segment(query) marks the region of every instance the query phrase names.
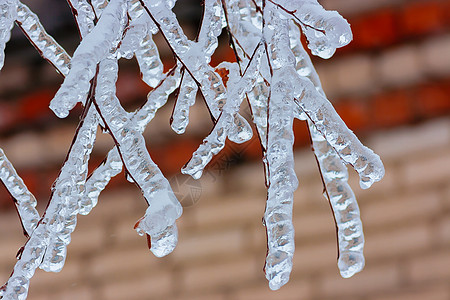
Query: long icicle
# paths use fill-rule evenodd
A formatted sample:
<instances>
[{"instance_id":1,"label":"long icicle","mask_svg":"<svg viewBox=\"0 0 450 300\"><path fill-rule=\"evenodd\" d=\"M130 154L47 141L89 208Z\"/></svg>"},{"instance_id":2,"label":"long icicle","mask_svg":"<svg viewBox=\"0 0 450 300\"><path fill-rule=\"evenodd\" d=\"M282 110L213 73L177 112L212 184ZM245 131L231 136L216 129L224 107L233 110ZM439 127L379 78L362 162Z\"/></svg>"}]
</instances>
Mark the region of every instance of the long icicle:
<instances>
[{"instance_id":1,"label":"long icicle","mask_svg":"<svg viewBox=\"0 0 450 300\"><path fill-rule=\"evenodd\" d=\"M281 19L278 11L272 5L267 5L264 10L265 27L263 28L264 36L267 41L267 49L270 49L266 56L271 58L270 64L272 71L268 109L268 124L266 161L268 173L268 193L264 221L266 227L268 248L265 267L266 277L269 281L269 287L275 291L288 282L292 267L292 260L295 249L294 238L294 228L292 222L293 194L299 184L295 173L293 151L294 136L292 129L294 117L293 112L293 91L294 87L290 78L294 69L294 58L289 46L288 24L287 20Z\"/></svg>"}]
</instances>

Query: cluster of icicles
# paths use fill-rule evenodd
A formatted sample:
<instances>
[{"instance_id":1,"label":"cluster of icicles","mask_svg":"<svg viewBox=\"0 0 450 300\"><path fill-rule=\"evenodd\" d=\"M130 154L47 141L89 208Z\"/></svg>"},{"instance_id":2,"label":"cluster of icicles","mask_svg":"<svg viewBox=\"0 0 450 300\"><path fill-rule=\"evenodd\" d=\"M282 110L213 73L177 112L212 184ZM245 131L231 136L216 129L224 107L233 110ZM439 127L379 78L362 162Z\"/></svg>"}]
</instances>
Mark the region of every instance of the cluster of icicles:
<instances>
[{"instance_id":1,"label":"cluster of icicles","mask_svg":"<svg viewBox=\"0 0 450 300\"><path fill-rule=\"evenodd\" d=\"M28 241L21 249L13 273L0 292L0 299L26 299L30 279L38 268L53 272L59 272L64 264L68 245L77 221L77 214L88 214L97 203L98 196L112 178L124 169L130 178L141 190L149 208L135 226L138 234L147 236L151 250L157 257L169 254L177 244L176 219L181 216L182 208L166 179L148 153L142 133L159 108L166 104L169 94L178 91L171 124L174 131L180 134L184 132L189 121L189 110L199 94L204 100L214 122L211 132L194 153L181 172L198 179L213 156L223 149L227 138L235 143L242 143L252 138L252 127L238 112L244 99L252 110L252 120L262 147L268 193L264 222L267 231L268 247L265 270L271 289L277 290L289 280L294 252L294 229L292 223L293 194L298 184L294 168L293 148L294 138L292 127L294 118L305 120L308 124L315 153L323 179L325 195L331 204L336 222L339 247L338 266L343 277L350 277L364 267L363 247L364 241L358 206L353 192L347 183L347 163L359 173L361 188L367 188L384 176L384 170L380 158L361 143L342 121L326 98L315 70L300 41L301 30L313 55L330 58L337 48L346 45L352 38L350 26L337 12L325 10L314 0L205 0L201 26L196 41L188 40L172 11L176 0L69 0L75 16L82 40L72 57L46 32L35 14L19 0L3 0L0 24L0 67L4 64L4 49L14 23L19 26L39 52L66 78L49 106L58 117L66 117L78 101L84 105L83 114L67 158L53 186L50 202L44 214L39 217L34 196L30 193L4 154L0 152L0 177L14 199ZM116 95L116 84L119 59L136 57L144 80L152 89L144 106L132 113L124 111ZM90 175L87 167L99 125L111 135L115 143L102 164ZM216 67L209 65L211 57L218 45L218 37L223 30L227 31L238 62L223 62ZM173 52L177 64L165 74L153 37L159 31Z\"/></svg>"}]
</instances>

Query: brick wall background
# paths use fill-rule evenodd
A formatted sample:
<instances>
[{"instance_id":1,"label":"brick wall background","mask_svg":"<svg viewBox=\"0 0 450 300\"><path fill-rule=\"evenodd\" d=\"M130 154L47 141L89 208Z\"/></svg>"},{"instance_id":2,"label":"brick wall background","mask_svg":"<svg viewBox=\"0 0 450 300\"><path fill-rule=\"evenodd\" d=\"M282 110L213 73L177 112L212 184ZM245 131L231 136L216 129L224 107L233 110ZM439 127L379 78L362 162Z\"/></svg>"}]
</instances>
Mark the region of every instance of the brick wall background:
<instances>
[{"instance_id":1,"label":"brick wall background","mask_svg":"<svg viewBox=\"0 0 450 300\"><path fill-rule=\"evenodd\" d=\"M29 299L246 299L356 299L360 300L415 299L450 300L450 7L450 2L442 0L383 1L361 0L320 0L329 9L339 10L352 24L354 41L328 61L314 60L327 94L346 123L370 147L381 156L386 168L385 178L368 190L360 190L353 171L350 180L359 201L366 238L366 268L350 279L341 279L336 264L337 251L334 225L329 205L321 194L321 183L303 123L296 122L296 166L300 184L295 196L294 223L296 230L296 249L293 272L289 283L276 293L269 290L262 270L265 256L265 231L261 221L266 197L258 142L251 141L241 146L230 144L224 153L218 156L205 176L198 182L177 174L211 126L205 110L198 104L192 112L192 122L186 136L176 136L167 125L171 107L163 109L146 132L150 154L169 178L185 209L179 224L179 244L173 253L164 258L156 258L148 251L145 239L138 236L132 228L147 208L139 192L120 175L101 196L99 204L89 216L81 216L73 236L65 268L58 275L38 271L32 281ZM48 65L39 63L39 56L15 33L16 39L8 46L5 67L0 74L0 144L40 202L40 212L45 207L51 185L70 145L77 119L76 110L68 120L59 120L48 110L48 103L62 80ZM14 264L16 251L25 242L9 195L2 189L0 197L0 280L6 280ZM139 105L148 89L140 82L134 64L124 63L118 83L121 99L130 109ZM62 16L45 19L63 45L73 50L73 39L63 37L74 28L57 21L66 17ZM112 144L107 135L99 135L93 163L99 163ZM41 0L29 3L39 13ZM223 47L218 55L230 57L230 51ZM186 9L186 18L196 18Z\"/></svg>"}]
</instances>

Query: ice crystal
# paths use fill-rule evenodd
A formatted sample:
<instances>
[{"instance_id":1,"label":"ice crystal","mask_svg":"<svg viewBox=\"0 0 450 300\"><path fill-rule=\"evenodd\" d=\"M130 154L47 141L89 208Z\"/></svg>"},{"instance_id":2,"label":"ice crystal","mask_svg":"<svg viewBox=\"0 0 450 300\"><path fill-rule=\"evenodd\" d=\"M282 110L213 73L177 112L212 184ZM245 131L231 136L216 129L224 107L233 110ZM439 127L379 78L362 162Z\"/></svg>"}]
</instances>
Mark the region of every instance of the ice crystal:
<instances>
[{"instance_id":1,"label":"ice crystal","mask_svg":"<svg viewBox=\"0 0 450 300\"><path fill-rule=\"evenodd\" d=\"M361 188L367 188L384 176L384 170L380 158L360 142L339 117L326 97L310 59L300 41L301 31L306 37L312 54L325 58L331 57L337 48L347 45L352 38L349 24L337 12L325 10L314 0L205 0L201 26L196 40L190 40L184 33L172 9L176 1L148 0L69 0L82 38L72 57L47 33L36 15L19 0L3 0L0 5L0 70L4 61L4 49L15 21L42 56L66 78L49 106L58 117L66 117L78 101L83 104L84 110L67 158L53 186L50 203L41 218L36 209L36 200L0 149L0 178L14 200L27 240L20 253L12 275L0 291L0 299L26 299L29 282L37 268L57 273L64 265L67 248L77 221L77 214L88 214L97 203L99 195L111 179L124 169L129 179L139 187L149 206L135 227L139 235L147 235L150 249L157 257L169 254L177 244L176 220L181 216L182 208L168 182L148 153L142 133L159 108L165 105L170 94L178 90L170 126L178 134L184 133L189 122L189 110L198 94L203 98L214 122L212 130L181 171L198 179L214 155L223 149L227 139L240 144L252 138L253 131L247 120L238 113L242 103L247 102L252 112L252 120L261 144L268 192L264 222L267 232L267 252L265 271L271 289L277 290L289 280L295 247L292 219L293 196L298 184L294 168L293 142L294 138L292 127L294 117L306 121L324 185L324 193L334 211L339 249L338 266L343 277L350 277L364 267L363 247L364 239L358 206L353 192L347 182L348 176L346 165L351 165L359 174ZM116 85L119 58L129 59L135 56L143 79L152 89L144 106L132 113L125 111L116 95ZM108 131L115 143L102 164L89 175L87 165L94 145L98 125ZM224 29L228 33L230 45L235 53L236 62L222 62L215 68L210 65L211 57L218 46L218 37ZM153 36L159 32L173 52L176 65L165 74ZM228 73L225 85L222 70Z\"/></svg>"}]
</instances>

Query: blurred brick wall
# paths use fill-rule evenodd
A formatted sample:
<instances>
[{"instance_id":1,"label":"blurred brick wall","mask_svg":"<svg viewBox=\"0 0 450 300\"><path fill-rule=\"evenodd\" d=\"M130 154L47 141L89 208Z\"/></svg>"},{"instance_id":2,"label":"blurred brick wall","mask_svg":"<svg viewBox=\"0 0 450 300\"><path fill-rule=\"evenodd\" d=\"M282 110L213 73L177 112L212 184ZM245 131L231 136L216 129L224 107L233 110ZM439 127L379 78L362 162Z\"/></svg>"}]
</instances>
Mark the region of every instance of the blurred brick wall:
<instances>
[{"instance_id":1,"label":"blurred brick wall","mask_svg":"<svg viewBox=\"0 0 450 300\"><path fill-rule=\"evenodd\" d=\"M164 108L146 132L151 155L169 177L185 208L184 214L180 220L180 242L174 253L163 259L155 258L147 249L145 240L137 235L132 228L147 208L138 191L119 176L102 196L99 204L89 216L80 218L70 246L67 265L59 275L39 271L33 279L29 299L331 299L377 300L382 299L450 299L450 5L449 1L426 0L327 0L322 2L327 8L339 10L352 25L355 40L348 46L339 50L331 60L314 59L325 90L343 119L384 160L387 176L368 191L361 191L353 172L351 180L359 201L366 235L366 269L349 280L340 278L336 265L336 243L333 220L327 202L321 195L321 185L304 126L300 121L294 124L297 141L296 163L300 184L295 196L296 254L290 283L277 292L270 292L262 271L265 253L265 232L261 222L266 198L261 164L252 160L260 158L259 143L252 141L241 146L231 145L216 160L200 182L193 182L183 177L172 177L189 158L211 126L207 113L201 105L195 106L187 136L176 136L168 125L171 107ZM48 103L62 79L49 66L33 63L38 57L30 46L8 61L0 74L0 144L32 191L39 196L41 212L71 141L77 121L76 111L68 122L59 120L48 110ZM15 254L24 241L9 195L1 189L0 196L0 279L5 281L13 267ZM118 83L121 100L130 107L136 107L148 90L140 81L133 66L125 64ZM94 166L112 145L107 135L100 135L94 153ZM218 56L232 56L229 50L221 48ZM248 161L243 166L230 167L240 161Z\"/></svg>"},{"instance_id":2,"label":"blurred brick wall","mask_svg":"<svg viewBox=\"0 0 450 300\"><path fill-rule=\"evenodd\" d=\"M147 248L145 239L138 236L132 228L136 220L142 216L145 206L137 190L107 191L101 196L100 203L88 217L81 216L68 249L68 260L61 274L51 274L39 270L31 282L30 300L93 299L212 299L296 299L425 300L448 300L450 296L450 170L450 118L443 118L407 128L396 129L370 136L365 142L383 157L386 168L386 177L369 190L360 190L355 173L351 172L350 184L354 187L360 206L366 237L366 268L351 279L341 279L336 264L336 241L333 219L327 201L321 195L322 188L312 152L307 149L296 151L296 165L300 186L295 194L294 223L296 230L296 248L293 271L290 282L277 292L269 291L262 269L265 257L265 231L261 221L264 210L265 195L262 164L254 163L229 170L226 175L207 173L198 185L189 181L174 183L175 192L184 194L185 211L179 223L179 243L174 252L165 258L155 258ZM0 278L6 278L14 263L15 250L25 241L14 213L2 213L0 220ZM190 192L199 192L200 196L189 196Z\"/></svg>"}]
</instances>

